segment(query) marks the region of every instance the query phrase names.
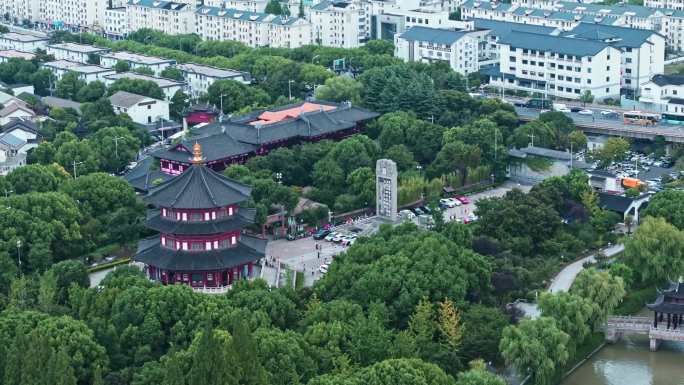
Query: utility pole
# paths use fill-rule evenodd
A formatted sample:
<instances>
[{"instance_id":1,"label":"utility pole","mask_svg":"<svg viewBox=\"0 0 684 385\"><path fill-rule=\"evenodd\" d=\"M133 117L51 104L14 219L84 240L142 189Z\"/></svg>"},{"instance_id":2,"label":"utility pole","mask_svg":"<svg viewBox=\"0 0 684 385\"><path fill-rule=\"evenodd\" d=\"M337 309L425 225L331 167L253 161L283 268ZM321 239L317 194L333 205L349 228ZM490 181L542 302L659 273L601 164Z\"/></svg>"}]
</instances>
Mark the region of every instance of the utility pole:
<instances>
[{"instance_id":1,"label":"utility pole","mask_svg":"<svg viewBox=\"0 0 684 385\"><path fill-rule=\"evenodd\" d=\"M289 100L292 100L292 95L291 84L294 83L294 80L289 80L288 82L288 86Z\"/></svg>"},{"instance_id":2,"label":"utility pole","mask_svg":"<svg viewBox=\"0 0 684 385\"><path fill-rule=\"evenodd\" d=\"M73 175L75 180L77 176L76 168L77 166L82 164L85 162L77 162L75 159L72 164L73 166Z\"/></svg>"},{"instance_id":3,"label":"utility pole","mask_svg":"<svg viewBox=\"0 0 684 385\"><path fill-rule=\"evenodd\" d=\"M531 138L531 146L534 147L534 134L533 132L527 136Z\"/></svg>"},{"instance_id":4,"label":"utility pole","mask_svg":"<svg viewBox=\"0 0 684 385\"><path fill-rule=\"evenodd\" d=\"M11 193L15 192L12 190L4 189L5 194L5 198L8 198L10 193Z\"/></svg>"},{"instance_id":5,"label":"utility pole","mask_svg":"<svg viewBox=\"0 0 684 385\"><path fill-rule=\"evenodd\" d=\"M22 243L20 239L19 238L16 242L17 251L18 255L18 262L19 272L20 276L22 274L21 267L21 251Z\"/></svg>"},{"instance_id":6,"label":"utility pole","mask_svg":"<svg viewBox=\"0 0 684 385\"><path fill-rule=\"evenodd\" d=\"M125 139L125 137L119 136L121 137L116 137L112 138L115 143L115 155L117 159L119 158L118 155L118 141L121 140Z\"/></svg>"},{"instance_id":7,"label":"utility pole","mask_svg":"<svg viewBox=\"0 0 684 385\"><path fill-rule=\"evenodd\" d=\"M314 64L315 59L319 58L321 56L319 55L314 55L312 58L311 63Z\"/></svg>"}]
</instances>

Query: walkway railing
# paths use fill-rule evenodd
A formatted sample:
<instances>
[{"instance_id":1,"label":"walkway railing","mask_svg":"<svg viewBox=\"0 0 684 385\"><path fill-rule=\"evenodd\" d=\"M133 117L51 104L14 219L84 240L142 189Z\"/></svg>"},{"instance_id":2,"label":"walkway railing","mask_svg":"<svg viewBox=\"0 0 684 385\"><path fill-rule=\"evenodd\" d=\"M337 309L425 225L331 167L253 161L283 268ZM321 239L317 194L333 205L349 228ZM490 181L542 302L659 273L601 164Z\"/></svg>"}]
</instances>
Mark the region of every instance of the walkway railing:
<instances>
[{"instance_id":1,"label":"walkway railing","mask_svg":"<svg viewBox=\"0 0 684 385\"><path fill-rule=\"evenodd\" d=\"M224 294L228 292L231 288L231 285L227 286L219 287L192 287L192 291L208 294Z\"/></svg>"},{"instance_id":2,"label":"walkway railing","mask_svg":"<svg viewBox=\"0 0 684 385\"><path fill-rule=\"evenodd\" d=\"M651 320L647 317L622 316L609 317L606 324L606 328L609 328L622 331L628 331L645 333L650 331L651 325Z\"/></svg>"}]
</instances>

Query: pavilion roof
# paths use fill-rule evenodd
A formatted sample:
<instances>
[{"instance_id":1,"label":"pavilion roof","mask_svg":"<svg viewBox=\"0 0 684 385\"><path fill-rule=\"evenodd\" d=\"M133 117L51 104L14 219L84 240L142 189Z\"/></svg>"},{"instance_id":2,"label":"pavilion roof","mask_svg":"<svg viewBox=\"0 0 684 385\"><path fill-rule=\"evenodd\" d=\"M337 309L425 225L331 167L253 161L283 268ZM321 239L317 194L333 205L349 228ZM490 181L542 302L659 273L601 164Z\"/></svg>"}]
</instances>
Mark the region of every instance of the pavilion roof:
<instances>
[{"instance_id":1,"label":"pavilion roof","mask_svg":"<svg viewBox=\"0 0 684 385\"><path fill-rule=\"evenodd\" d=\"M250 198L251 188L248 186L228 178L206 167L202 164L192 164L184 173L157 186L150 188L145 200L148 203L160 207L183 209L202 209L223 207L244 202Z\"/></svg>"},{"instance_id":2,"label":"pavilion roof","mask_svg":"<svg viewBox=\"0 0 684 385\"><path fill-rule=\"evenodd\" d=\"M651 304L647 304L647 307L652 310L657 312L675 314L684 314L684 283L680 282L671 282L669 288L665 290L659 291L659 295L655 302Z\"/></svg>"}]
</instances>

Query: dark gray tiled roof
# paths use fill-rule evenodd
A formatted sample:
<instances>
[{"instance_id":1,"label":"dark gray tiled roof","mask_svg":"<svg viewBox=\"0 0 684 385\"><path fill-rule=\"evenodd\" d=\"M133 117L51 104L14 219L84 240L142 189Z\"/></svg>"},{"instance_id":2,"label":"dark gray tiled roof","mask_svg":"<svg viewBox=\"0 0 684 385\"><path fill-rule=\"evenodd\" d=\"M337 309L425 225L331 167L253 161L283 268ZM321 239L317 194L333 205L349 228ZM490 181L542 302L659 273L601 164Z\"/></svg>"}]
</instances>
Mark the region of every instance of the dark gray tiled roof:
<instances>
[{"instance_id":1,"label":"dark gray tiled roof","mask_svg":"<svg viewBox=\"0 0 684 385\"><path fill-rule=\"evenodd\" d=\"M530 49L545 52L552 52L583 57L595 55L610 46L608 44L601 42L589 40L582 40L565 37L543 35L532 33L513 31L499 39L499 43L507 44L514 48Z\"/></svg>"},{"instance_id":2,"label":"dark gray tiled roof","mask_svg":"<svg viewBox=\"0 0 684 385\"><path fill-rule=\"evenodd\" d=\"M660 86L673 85L684 85L684 75L669 75L657 74L659 75L654 75L651 81Z\"/></svg>"},{"instance_id":3,"label":"dark gray tiled roof","mask_svg":"<svg viewBox=\"0 0 684 385\"><path fill-rule=\"evenodd\" d=\"M599 207L603 209L607 209L613 211L621 212L625 212L632 203L634 199L624 196L617 195L604 193L599 193Z\"/></svg>"},{"instance_id":4,"label":"dark gray tiled roof","mask_svg":"<svg viewBox=\"0 0 684 385\"><path fill-rule=\"evenodd\" d=\"M256 261L264 256L267 240L241 234L236 246L227 249L193 252L195 251L172 250L161 246L159 236L140 241L137 253L133 260L164 269L175 271L181 270L186 271L203 271L229 268Z\"/></svg>"},{"instance_id":5,"label":"dark gray tiled roof","mask_svg":"<svg viewBox=\"0 0 684 385\"><path fill-rule=\"evenodd\" d=\"M400 35L400 38L413 41L425 41L437 44L445 44L450 45L457 41L469 33L469 31L458 31L443 29L423 27L424 26L413 26Z\"/></svg>"},{"instance_id":6,"label":"dark gray tiled roof","mask_svg":"<svg viewBox=\"0 0 684 385\"><path fill-rule=\"evenodd\" d=\"M187 209L201 209L223 207L243 202L249 199L251 192L251 188L238 182L225 177L203 165L192 165L183 174L150 189L144 200L148 203L160 207Z\"/></svg>"},{"instance_id":7,"label":"dark gray tiled roof","mask_svg":"<svg viewBox=\"0 0 684 385\"><path fill-rule=\"evenodd\" d=\"M196 141L202 146L203 155L208 163L233 157L247 155L256 151L262 144L295 139L311 139L332 134L355 127L358 122L376 118L379 114L362 108L350 106L340 106L336 104L323 102L315 102L321 104L338 106L337 109L326 111L316 111L304 113L293 119L286 119L279 122L257 126L249 123L257 120L262 111L257 111L228 121L213 123L199 129L189 138L173 148L158 151L153 155L158 158L172 160L185 163L189 162L192 147ZM270 111L291 109L294 105L287 105Z\"/></svg>"},{"instance_id":8,"label":"dark gray tiled roof","mask_svg":"<svg viewBox=\"0 0 684 385\"><path fill-rule=\"evenodd\" d=\"M505 35L513 31L527 32L548 35L556 31L556 28L544 26L509 22L496 20L480 19L477 18L473 20L474 24L477 29L484 29L491 30L493 35L500 37Z\"/></svg>"},{"instance_id":9,"label":"dark gray tiled roof","mask_svg":"<svg viewBox=\"0 0 684 385\"><path fill-rule=\"evenodd\" d=\"M146 227L163 233L170 234L197 235L198 234L218 234L241 229L253 223L256 213L256 209L248 208L240 208L235 215L218 220L212 221L200 221L194 222L169 220L161 217L159 211L155 210L151 212L151 216L147 220Z\"/></svg>"},{"instance_id":10,"label":"dark gray tiled roof","mask_svg":"<svg viewBox=\"0 0 684 385\"><path fill-rule=\"evenodd\" d=\"M147 157L139 162L135 167L123 176L123 179L133 186L135 190L142 192L146 192L151 188L154 181L160 179L163 183L173 178L173 176L162 172L158 169L152 169L152 165L155 159L152 157Z\"/></svg>"},{"instance_id":11,"label":"dark gray tiled roof","mask_svg":"<svg viewBox=\"0 0 684 385\"><path fill-rule=\"evenodd\" d=\"M562 36L578 38L604 42L616 47L638 48L647 43L649 38L656 33L650 30L604 25L584 23L580 23L570 31L563 33Z\"/></svg>"},{"instance_id":12,"label":"dark gray tiled roof","mask_svg":"<svg viewBox=\"0 0 684 385\"><path fill-rule=\"evenodd\" d=\"M148 97L124 91L118 91L109 97L112 106L116 106L120 107L129 108L139 103L148 98Z\"/></svg>"}]
</instances>

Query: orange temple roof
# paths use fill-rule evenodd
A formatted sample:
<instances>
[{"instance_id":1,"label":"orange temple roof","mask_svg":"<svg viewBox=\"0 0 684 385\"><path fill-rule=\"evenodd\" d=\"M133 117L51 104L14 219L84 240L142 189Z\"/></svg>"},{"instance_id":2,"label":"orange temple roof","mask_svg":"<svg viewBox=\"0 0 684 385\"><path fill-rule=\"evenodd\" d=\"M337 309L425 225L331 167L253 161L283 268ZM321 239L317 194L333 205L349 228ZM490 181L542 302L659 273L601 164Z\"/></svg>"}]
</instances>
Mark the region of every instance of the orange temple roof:
<instances>
[{"instance_id":1,"label":"orange temple roof","mask_svg":"<svg viewBox=\"0 0 684 385\"><path fill-rule=\"evenodd\" d=\"M298 117L303 113L312 112L321 110L326 111L332 110L336 108L336 106L306 102L299 106L288 109L275 111L266 111L258 116L257 120L251 122L248 124L255 125L259 124L264 125L276 123L288 119L293 119Z\"/></svg>"}]
</instances>

